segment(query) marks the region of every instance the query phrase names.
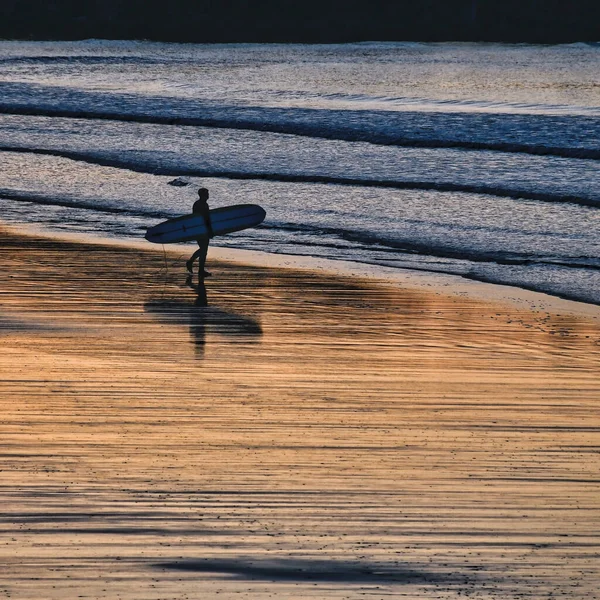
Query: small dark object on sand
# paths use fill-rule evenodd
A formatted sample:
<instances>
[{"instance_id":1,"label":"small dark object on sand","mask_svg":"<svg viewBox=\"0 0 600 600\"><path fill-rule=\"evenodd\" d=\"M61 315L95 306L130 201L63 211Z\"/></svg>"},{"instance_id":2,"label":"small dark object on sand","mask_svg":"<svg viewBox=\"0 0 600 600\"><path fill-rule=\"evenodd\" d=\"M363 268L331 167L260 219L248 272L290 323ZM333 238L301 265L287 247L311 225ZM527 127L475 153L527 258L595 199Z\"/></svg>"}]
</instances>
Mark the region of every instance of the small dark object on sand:
<instances>
[{"instance_id":1,"label":"small dark object on sand","mask_svg":"<svg viewBox=\"0 0 600 600\"><path fill-rule=\"evenodd\" d=\"M192 184L188 181L181 178L177 178L173 180L168 182L168 186L169 185L177 187L184 187Z\"/></svg>"}]
</instances>

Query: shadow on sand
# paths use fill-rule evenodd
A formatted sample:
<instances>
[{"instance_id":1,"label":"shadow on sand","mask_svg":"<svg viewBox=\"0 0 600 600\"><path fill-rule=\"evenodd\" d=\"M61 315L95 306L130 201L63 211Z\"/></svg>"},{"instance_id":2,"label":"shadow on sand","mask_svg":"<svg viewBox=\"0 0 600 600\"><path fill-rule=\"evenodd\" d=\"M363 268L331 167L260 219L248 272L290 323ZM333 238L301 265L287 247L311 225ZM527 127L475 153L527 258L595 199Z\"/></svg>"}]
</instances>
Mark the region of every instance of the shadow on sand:
<instances>
[{"instance_id":1,"label":"shadow on sand","mask_svg":"<svg viewBox=\"0 0 600 600\"><path fill-rule=\"evenodd\" d=\"M285 559L264 561L256 560L220 560L207 559L203 560L186 560L158 563L153 566L165 570L174 570L221 574L238 578L277 581L292 581L360 583L383 584L465 583L467 579L471 580L472 576L454 572L430 572L387 564L377 565L357 562L330 560Z\"/></svg>"},{"instance_id":2,"label":"shadow on sand","mask_svg":"<svg viewBox=\"0 0 600 600\"><path fill-rule=\"evenodd\" d=\"M192 300L164 299L154 299L144 303L144 310L155 318L168 324L185 325L189 327L191 337L196 349L196 354L200 359L204 354L207 334L216 334L230 337L244 343L257 341L262 335L262 328L259 321L250 317L224 311L215 307L209 307L205 285L201 284L192 286L196 293L196 298Z\"/></svg>"}]
</instances>

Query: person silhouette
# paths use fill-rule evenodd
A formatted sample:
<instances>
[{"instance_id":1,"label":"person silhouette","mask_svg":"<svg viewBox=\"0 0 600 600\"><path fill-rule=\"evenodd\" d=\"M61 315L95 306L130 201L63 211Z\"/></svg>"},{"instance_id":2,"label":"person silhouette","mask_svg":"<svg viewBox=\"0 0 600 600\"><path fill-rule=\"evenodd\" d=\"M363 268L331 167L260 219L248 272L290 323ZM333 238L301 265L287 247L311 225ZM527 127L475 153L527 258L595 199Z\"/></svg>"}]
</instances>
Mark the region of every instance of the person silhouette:
<instances>
[{"instance_id":1,"label":"person silhouette","mask_svg":"<svg viewBox=\"0 0 600 600\"><path fill-rule=\"evenodd\" d=\"M186 264L187 271L191 277L193 274L193 265L195 260L198 259L199 265L198 276L198 280L201 281L212 274L205 270L205 266L210 238L214 237L210 217L210 210L208 205L209 191L205 188L199 188L198 193L199 198L194 204L192 210L193 214L198 214L203 217L208 231L207 235L197 238L199 249L195 251Z\"/></svg>"}]
</instances>

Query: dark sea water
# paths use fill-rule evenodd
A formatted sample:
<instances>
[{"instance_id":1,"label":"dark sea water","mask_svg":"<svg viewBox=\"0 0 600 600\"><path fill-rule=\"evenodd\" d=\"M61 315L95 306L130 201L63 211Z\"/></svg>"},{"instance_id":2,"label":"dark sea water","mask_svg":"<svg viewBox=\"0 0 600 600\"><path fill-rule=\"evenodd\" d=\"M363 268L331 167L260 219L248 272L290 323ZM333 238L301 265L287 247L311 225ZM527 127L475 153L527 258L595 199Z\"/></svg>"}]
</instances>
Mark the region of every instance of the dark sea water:
<instances>
[{"instance_id":1,"label":"dark sea water","mask_svg":"<svg viewBox=\"0 0 600 600\"><path fill-rule=\"evenodd\" d=\"M260 203L268 212L263 226L214 240L215 245L354 261L376 265L447 273L541 291L600 305L600 45L580 44L553 46L470 44L373 43L345 45L195 45L90 41L76 42L0 42L0 201L4 221L125 238L142 238L145 228L163 219L189 212L198 184L210 188L212 207L244 202ZM182 187L169 185L176 177L191 185Z\"/></svg>"}]
</instances>

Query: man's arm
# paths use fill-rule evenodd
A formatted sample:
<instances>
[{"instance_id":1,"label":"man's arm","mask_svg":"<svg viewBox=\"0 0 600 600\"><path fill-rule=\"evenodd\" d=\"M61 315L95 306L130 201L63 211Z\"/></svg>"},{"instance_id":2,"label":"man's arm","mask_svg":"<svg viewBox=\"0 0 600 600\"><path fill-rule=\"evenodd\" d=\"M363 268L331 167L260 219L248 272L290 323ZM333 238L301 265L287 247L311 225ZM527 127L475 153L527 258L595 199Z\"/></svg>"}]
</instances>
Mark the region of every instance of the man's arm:
<instances>
[{"instance_id":1,"label":"man's arm","mask_svg":"<svg viewBox=\"0 0 600 600\"><path fill-rule=\"evenodd\" d=\"M204 219L208 232L209 237L212 238L214 237L214 232L212 226L209 209L207 208L205 212L203 214Z\"/></svg>"}]
</instances>

